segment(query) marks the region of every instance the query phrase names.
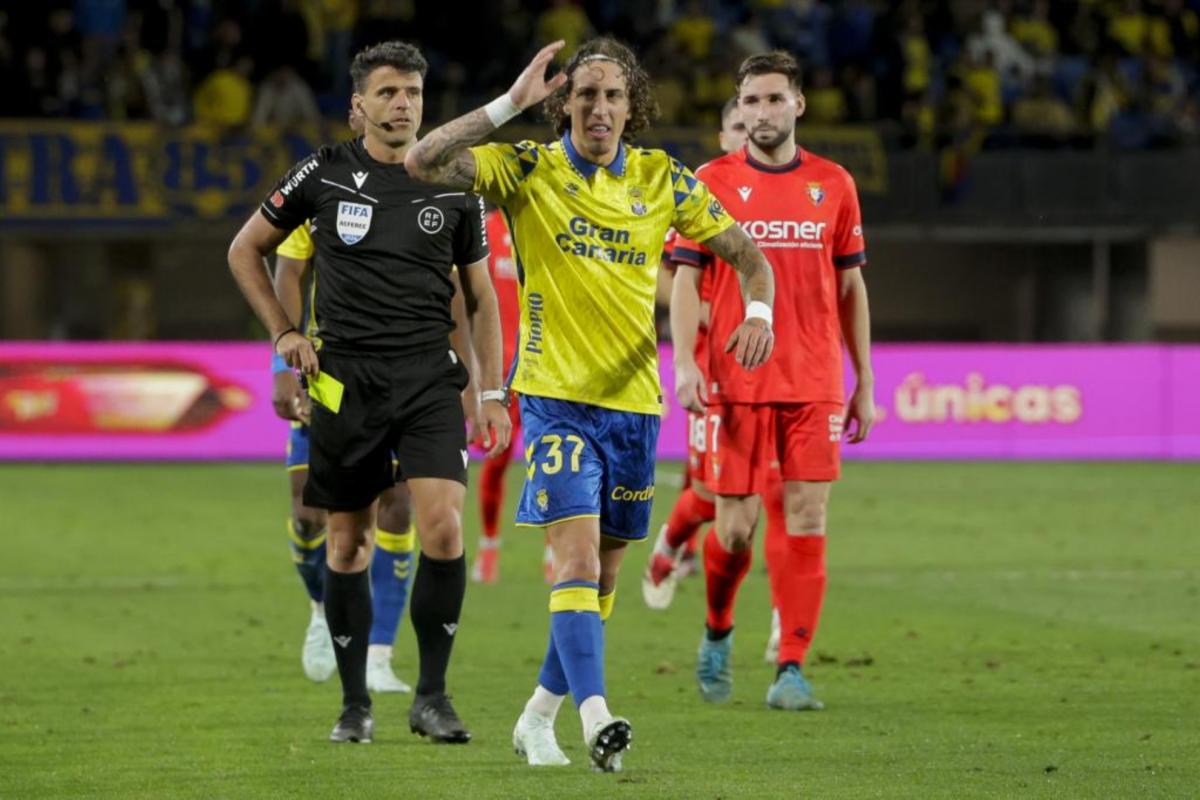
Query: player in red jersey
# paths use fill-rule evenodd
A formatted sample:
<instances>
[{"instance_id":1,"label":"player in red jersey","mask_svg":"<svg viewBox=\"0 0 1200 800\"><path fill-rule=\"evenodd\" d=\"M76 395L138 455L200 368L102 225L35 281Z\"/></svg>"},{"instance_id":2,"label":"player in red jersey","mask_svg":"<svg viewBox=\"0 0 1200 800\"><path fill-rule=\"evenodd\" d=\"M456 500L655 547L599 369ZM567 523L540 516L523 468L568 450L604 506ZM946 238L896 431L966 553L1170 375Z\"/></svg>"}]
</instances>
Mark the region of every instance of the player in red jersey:
<instances>
[{"instance_id":1,"label":"player in red jersey","mask_svg":"<svg viewBox=\"0 0 1200 800\"><path fill-rule=\"evenodd\" d=\"M486 233L490 248L488 267L497 298L502 332L504 373L506 377L515 354L520 316L519 299L519 281L516 263L513 257L511 237L501 213L496 209L487 213ZM507 448L484 461L481 472L479 493L482 534L471 576L475 582L493 583L499 578L499 515L503 505L506 474L514 447L513 443L520 440L514 433ZM514 402L508 405L514 432L518 431L520 422L518 404Z\"/></svg>"},{"instance_id":2,"label":"player in red jersey","mask_svg":"<svg viewBox=\"0 0 1200 800\"><path fill-rule=\"evenodd\" d=\"M696 533L701 526L713 520L715 515L714 497L704 484L705 450L705 414L687 410L687 463L684 486L667 520L660 529L642 579L643 599L650 608L659 610L666 609L672 601L677 580L694 571ZM722 122L718 137L721 152L730 153L742 148L746 140L746 129L738 111L736 98L731 98L722 109ZM700 288L700 303L695 353L699 354L705 348L708 316L708 288L711 281L702 281ZM664 246L663 264L672 275L677 271L673 253L677 234L671 230Z\"/></svg>"},{"instance_id":3,"label":"player in red jersey","mask_svg":"<svg viewBox=\"0 0 1200 800\"><path fill-rule=\"evenodd\" d=\"M740 67L737 78L739 107L750 134L746 149L714 160L696 172L768 257L778 282L773 325L783 347L762 369L752 372L738 369L723 347L743 315L744 303L735 272L698 245L681 239L676 245L677 259L692 257L705 269L680 266L674 285L672 328L676 344L677 392L685 407L707 410L708 486L716 495L716 530L706 538L704 554L708 608L705 633L698 654L697 678L704 700L728 700L732 690L731 659L734 600L749 566L751 541L772 461L778 461L784 485L787 536L785 561L774 581L782 628L777 674L766 695L769 707L794 710L822 708L800 670L817 624L824 592L826 511L832 483L840 474L839 445L845 431L851 444L866 439L874 418L867 293L861 270L867 259L854 180L843 167L797 147L794 126L804 110L797 61L785 52L750 56ZM696 326L681 324L699 302L697 287L701 274L711 273L713 284L705 368L692 358ZM843 338L856 374L856 385L848 404L843 394Z\"/></svg>"}]
</instances>

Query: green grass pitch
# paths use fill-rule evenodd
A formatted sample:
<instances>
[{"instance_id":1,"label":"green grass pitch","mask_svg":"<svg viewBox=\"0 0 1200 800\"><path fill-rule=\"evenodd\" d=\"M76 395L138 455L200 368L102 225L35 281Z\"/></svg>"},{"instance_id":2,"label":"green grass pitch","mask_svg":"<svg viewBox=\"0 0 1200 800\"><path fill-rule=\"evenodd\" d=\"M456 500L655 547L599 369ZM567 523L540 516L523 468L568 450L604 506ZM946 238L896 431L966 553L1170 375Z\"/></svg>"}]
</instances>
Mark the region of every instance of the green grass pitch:
<instances>
[{"instance_id":1,"label":"green grass pitch","mask_svg":"<svg viewBox=\"0 0 1200 800\"><path fill-rule=\"evenodd\" d=\"M557 733L573 765L553 770L527 768L511 752L510 727L534 683L548 624L539 532L505 530L500 584L470 587L450 677L455 703L476 736L467 747L432 746L407 732L405 696L376 697L376 743L336 747L325 740L339 708L337 681L315 686L302 676L298 655L309 610L285 546L286 485L283 470L273 465L7 466L0 469L0 510L5 532L0 568L0 798L539 798L948 798L981 797L1180 798L1200 796L1200 473L1195 465L1113 464L851 464L834 492L830 528L830 590L808 673L828 710L801 714L767 711L762 700L772 672L761 660L769 620L761 551L739 598L734 700L723 708L703 705L691 674L703 620L703 581L689 578L667 613L646 610L638 586L646 545L631 550L607 633L610 706L635 724L634 746L620 775L590 774L574 708L563 708ZM415 646L407 618L397 641L397 674L415 679ZM661 467L655 529L676 495L678 465ZM472 549L479 529L470 494L466 536ZM513 467L507 520L522 473Z\"/></svg>"}]
</instances>

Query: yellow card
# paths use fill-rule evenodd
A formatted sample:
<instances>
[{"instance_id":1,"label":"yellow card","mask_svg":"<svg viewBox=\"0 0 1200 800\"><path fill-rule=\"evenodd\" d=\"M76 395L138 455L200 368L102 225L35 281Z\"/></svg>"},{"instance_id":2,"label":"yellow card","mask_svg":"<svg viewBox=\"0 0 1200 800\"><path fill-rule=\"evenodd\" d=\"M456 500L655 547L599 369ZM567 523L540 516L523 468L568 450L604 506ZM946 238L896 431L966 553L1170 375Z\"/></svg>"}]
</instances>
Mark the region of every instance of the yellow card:
<instances>
[{"instance_id":1,"label":"yellow card","mask_svg":"<svg viewBox=\"0 0 1200 800\"><path fill-rule=\"evenodd\" d=\"M339 412L344 392L344 385L327 373L321 371L317 376L308 378L308 393L312 399L335 414Z\"/></svg>"}]
</instances>

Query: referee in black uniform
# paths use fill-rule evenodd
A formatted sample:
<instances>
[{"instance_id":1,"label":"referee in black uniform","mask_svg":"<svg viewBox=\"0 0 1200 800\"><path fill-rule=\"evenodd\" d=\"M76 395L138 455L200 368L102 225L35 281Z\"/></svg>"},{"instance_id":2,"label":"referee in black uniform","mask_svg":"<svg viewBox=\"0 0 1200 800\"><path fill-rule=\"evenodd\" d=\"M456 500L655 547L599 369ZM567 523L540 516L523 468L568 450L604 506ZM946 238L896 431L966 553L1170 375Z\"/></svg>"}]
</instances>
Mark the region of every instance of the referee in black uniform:
<instances>
[{"instance_id":1,"label":"referee in black uniform","mask_svg":"<svg viewBox=\"0 0 1200 800\"><path fill-rule=\"evenodd\" d=\"M465 420L460 394L469 380L464 363L450 347L452 269L458 265L480 368L481 405L476 423L495 452L505 447L512 432L502 387L500 326L495 296L488 275L483 203L478 196L421 183L407 175L402 162L421 124L426 60L413 45L388 41L357 53L351 67L354 106L367 123L363 138L320 149L294 166L240 230L229 249L229 265L242 292L271 335L277 352L307 376L313 400L309 478L304 493L304 504L329 510L325 605L343 689L343 710L330 738L334 741L370 742L373 728L365 676L372 615L369 578L375 497L396 481L390 452L394 449L411 491L422 551L412 590L411 615L420 653L420 674L409 719L412 731L444 742L466 742L471 737L445 695L445 676L465 592L466 576L461 520L467 471ZM314 245L315 335L311 340L294 329L277 301L264 267L264 258L303 221L310 220Z\"/></svg>"}]
</instances>

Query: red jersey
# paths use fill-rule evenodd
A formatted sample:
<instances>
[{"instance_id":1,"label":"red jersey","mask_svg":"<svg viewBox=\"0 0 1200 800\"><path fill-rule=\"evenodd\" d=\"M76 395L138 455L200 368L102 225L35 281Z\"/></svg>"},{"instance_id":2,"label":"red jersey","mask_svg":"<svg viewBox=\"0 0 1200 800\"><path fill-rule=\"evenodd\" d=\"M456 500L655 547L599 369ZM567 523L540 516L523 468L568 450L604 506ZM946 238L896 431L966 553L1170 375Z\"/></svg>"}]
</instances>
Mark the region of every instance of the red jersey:
<instances>
[{"instance_id":1,"label":"red jersey","mask_svg":"<svg viewBox=\"0 0 1200 800\"><path fill-rule=\"evenodd\" d=\"M679 237L673 256L677 262L705 267L712 280L708 351L701 367L709 377L709 403L770 403L843 402L842 338L839 322L837 270L863 266L866 259L859 204L853 179L842 166L798 148L796 159L787 165L771 166L755 161L745 148L702 165L696 172L763 253L773 267L775 282L774 317L775 349L765 365L749 372L737 364L732 353L724 353L724 345L744 319L745 306L736 271L703 246Z\"/></svg>"},{"instance_id":2,"label":"red jersey","mask_svg":"<svg viewBox=\"0 0 1200 800\"><path fill-rule=\"evenodd\" d=\"M493 210L487 213L486 230L490 251L488 266L498 303L503 345L503 376L506 381L516 351L520 316L519 299L519 280L516 264L512 254L511 237L501 213Z\"/></svg>"}]
</instances>

